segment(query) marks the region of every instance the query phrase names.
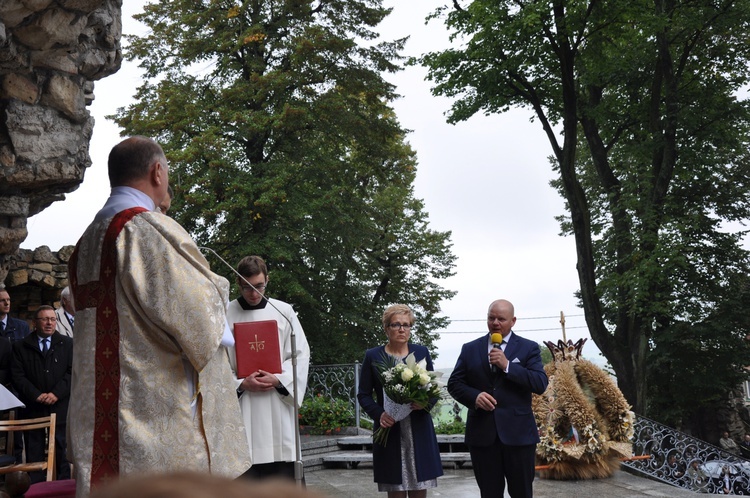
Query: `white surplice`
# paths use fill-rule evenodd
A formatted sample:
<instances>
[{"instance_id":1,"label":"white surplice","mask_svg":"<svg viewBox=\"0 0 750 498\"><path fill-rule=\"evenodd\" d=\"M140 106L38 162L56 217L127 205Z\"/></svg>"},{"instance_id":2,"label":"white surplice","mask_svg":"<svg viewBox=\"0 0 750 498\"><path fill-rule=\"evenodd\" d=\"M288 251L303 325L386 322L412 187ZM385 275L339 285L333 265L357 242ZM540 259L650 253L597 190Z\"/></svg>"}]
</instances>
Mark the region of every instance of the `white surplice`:
<instances>
[{"instance_id":1,"label":"white surplice","mask_svg":"<svg viewBox=\"0 0 750 498\"><path fill-rule=\"evenodd\" d=\"M279 350L282 356L282 373L276 375L289 394L284 395L275 390L263 392L243 392L240 398L240 405L250 447L250 452L253 464L295 461L295 431L292 359L291 330L290 321L293 325L298 353L297 360L297 379L298 383L297 400L298 408L301 404L306 390L310 358L310 349L301 325L291 305L271 298L271 303L281 310L283 316L268 303L263 309L244 310L236 299L227 306L227 319L231 327L238 322L250 322L266 320L277 320L279 332ZM228 347L228 352L232 369L236 374L236 360L234 347ZM238 387L242 379L235 381L235 387Z\"/></svg>"}]
</instances>

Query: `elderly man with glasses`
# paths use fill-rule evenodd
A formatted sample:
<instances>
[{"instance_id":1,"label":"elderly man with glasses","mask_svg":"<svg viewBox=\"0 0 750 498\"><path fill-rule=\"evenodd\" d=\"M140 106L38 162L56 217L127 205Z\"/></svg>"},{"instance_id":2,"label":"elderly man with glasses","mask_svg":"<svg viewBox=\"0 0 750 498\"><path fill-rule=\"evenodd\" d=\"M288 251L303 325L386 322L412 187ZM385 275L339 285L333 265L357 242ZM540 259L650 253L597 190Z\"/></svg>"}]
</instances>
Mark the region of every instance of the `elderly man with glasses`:
<instances>
[{"instance_id":1,"label":"elderly man with glasses","mask_svg":"<svg viewBox=\"0 0 750 498\"><path fill-rule=\"evenodd\" d=\"M66 421L70 394L73 351L73 342L71 338L63 335L56 331L56 316L54 308L50 306L41 306L36 312L34 324L34 332L14 344L11 367L12 381L20 399L26 406L24 413L25 418L37 418L56 414L55 456L57 479L67 479L71 477L70 466L66 458ZM27 461L36 462L44 460L46 445L43 429L24 432ZM29 472L32 483L44 480L45 476L43 472Z\"/></svg>"}]
</instances>

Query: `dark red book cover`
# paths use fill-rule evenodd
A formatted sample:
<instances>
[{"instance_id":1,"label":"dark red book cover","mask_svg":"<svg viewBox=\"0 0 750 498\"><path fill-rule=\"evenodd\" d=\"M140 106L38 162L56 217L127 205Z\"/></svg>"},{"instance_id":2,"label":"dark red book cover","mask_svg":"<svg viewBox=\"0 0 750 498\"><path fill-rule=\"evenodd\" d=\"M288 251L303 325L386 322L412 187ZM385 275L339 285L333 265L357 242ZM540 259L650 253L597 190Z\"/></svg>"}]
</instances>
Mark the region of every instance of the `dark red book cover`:
<instances>
[{"instance_id":1,"label":"dark red book cover","mask_svg":"<svg viewBox=\"0 0 750 498\"><path fill-rule=\"evenodd\" d=\"M271 373L277 374L282 373L278 334L278 324L274 319L254 322L239 322L234 324L234 332L237 367L237 379L243 379L260 369Z\"/></svg>"}]
</instances>

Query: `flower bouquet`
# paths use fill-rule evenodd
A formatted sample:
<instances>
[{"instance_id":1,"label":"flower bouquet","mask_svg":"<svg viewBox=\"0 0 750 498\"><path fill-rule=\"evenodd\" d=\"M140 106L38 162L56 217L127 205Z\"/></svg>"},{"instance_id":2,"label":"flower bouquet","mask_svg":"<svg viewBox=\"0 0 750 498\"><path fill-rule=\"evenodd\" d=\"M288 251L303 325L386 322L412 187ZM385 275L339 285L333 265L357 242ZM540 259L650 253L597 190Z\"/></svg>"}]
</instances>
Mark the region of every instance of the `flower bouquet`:
<instances>
[{"instance_id":1,"label":"flower bouquet","mask_svg":"<svg viewBox=\"0 0 750 498\"><path fill-rule=\"evenodd\" d=\"M441 398L441 388L437 380L443 373L428 371L426 367L426 359L416 362L414 353L410 353L403 362L389 355L384 355L382 360L377 367L384 393L384 410L397 421L401 421L409 415L412 410L412 403L423 409L430 407L430 399ZM373 441L385 447L391 428L378 427L373 434Z\"/></svg>"}]
</instances>

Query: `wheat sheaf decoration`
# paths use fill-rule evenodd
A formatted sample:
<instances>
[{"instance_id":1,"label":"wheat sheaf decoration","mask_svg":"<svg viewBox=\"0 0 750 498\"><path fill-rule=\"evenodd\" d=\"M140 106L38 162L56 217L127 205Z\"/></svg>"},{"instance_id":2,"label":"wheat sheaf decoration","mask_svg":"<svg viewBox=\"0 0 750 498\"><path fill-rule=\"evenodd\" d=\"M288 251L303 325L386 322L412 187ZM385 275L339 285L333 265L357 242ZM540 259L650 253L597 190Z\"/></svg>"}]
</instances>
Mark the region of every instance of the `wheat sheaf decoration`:
<instances>
[{"instance_id":1,"label":"wheat sheaf decoration","mask_svg":"<svg viewBox=\"0 0 750 498\"><path fill-rule=\"evenodd\" d=\"M549 385L544 394L533 396L533 408L540 435L540 442L537 446L537 464L545 467L540 473L540 477L557 480L602 478L611 476L619 466L620 458L632 457L632 444L634 416L630 406L610 376L600 368L582 357L581 352L586 339L579 339L576 343L559 340L557 344L548 341L544 343L551 351L554 361L544 367L549 379Z\"/></svg>"}]
</instances>

